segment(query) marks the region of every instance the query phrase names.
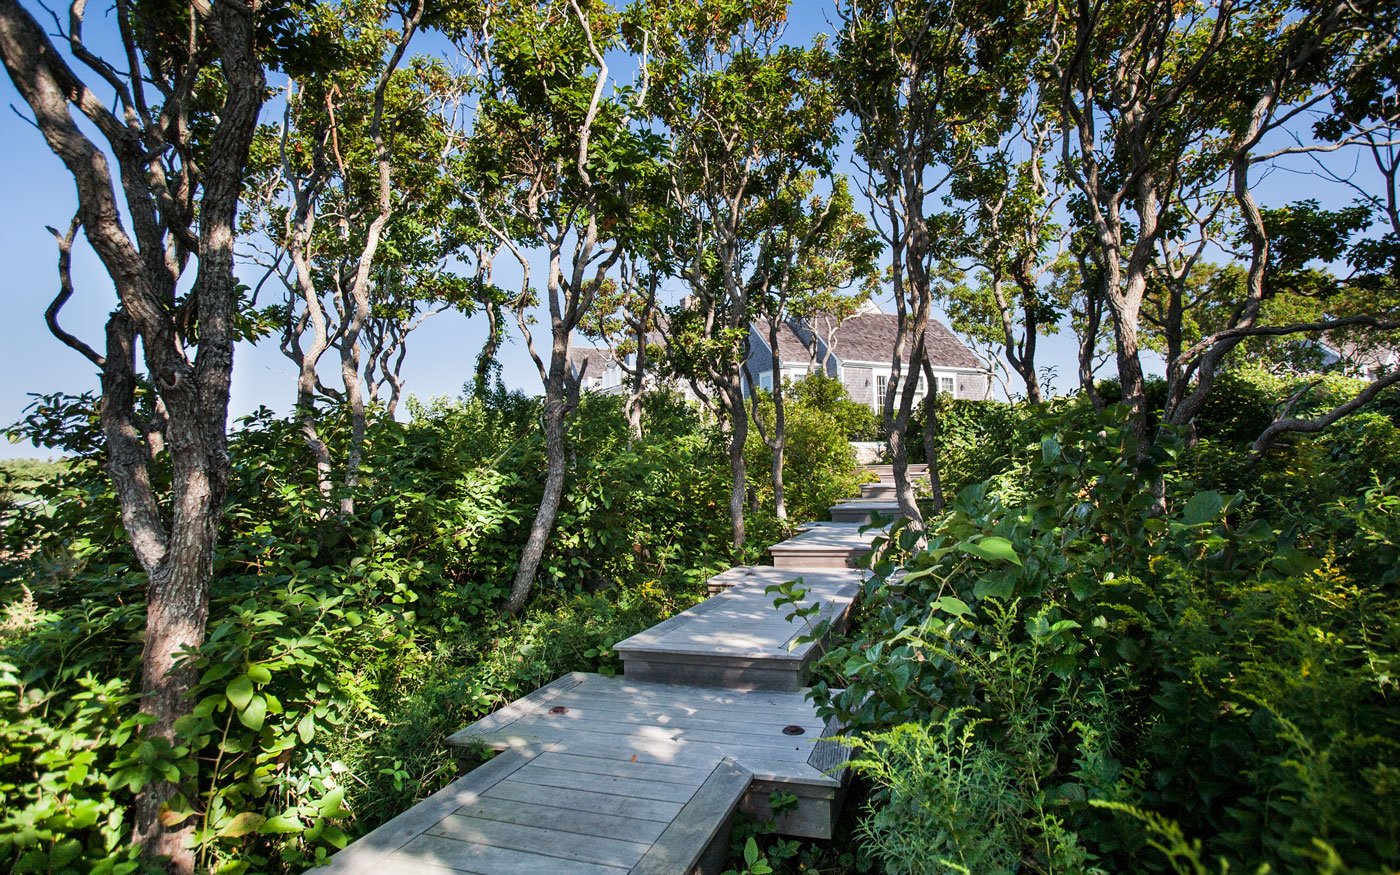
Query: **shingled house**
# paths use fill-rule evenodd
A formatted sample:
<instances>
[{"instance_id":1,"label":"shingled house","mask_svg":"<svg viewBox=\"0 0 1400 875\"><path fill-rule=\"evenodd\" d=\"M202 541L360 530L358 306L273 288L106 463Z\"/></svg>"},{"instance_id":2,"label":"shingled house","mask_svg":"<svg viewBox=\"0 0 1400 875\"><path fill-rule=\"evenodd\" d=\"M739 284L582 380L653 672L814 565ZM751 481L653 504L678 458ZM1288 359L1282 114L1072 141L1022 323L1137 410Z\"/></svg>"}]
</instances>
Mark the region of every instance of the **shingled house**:
<instances>
[{"instance_id":1,"label":"shingled house","mask_svg":"<svg viewBox=\"0 0 1400 875\"><path fill-rule=\"evenodd\" d=\"M780 327L778 342L783 378L797 379L817 369L843 381L852 399L878 409L891 375L891 362L897 331L897 316L870 307L838 324L819 317L810 323L790 319ZM926 344L939 393L961 399L984 400L991 397L991 372L942 322L931 318L926 331ZM771 388L774 379L773 354L769 339L769 323L751 325L749 371L760 388ZM928 392L921 369L916 399L921 399ZM910 375L908 344L902 373Z\"/></svg>"},{"instance_id":2,"label":"shingled house","mask_svg":"<svg viewBox=\"0 0 1400 875\"><path fill-rule=\"evenodd\" d=\"M779 350L784 378L795 380L817 369L843 381L852 399L878 409L891 373L891 358L896 336L897 317L872 306L836 325L819 317L810 324L796 320L786 321L779 330ZM991 396L991 375L983 363L943 323L931 318L926 333L926 343L940 393L961 399L984 400ZM625 374L610 350L573 345L569 357L571 375L584 374L582 389L607 394L627 392ZM774 380L772 353L767 322L751 324L748 365L750 374L761 388L771 388ZM915 400L921 400L928 390L921 372ZM906 350L904 374L910 373ZM689 398L688 386L677 386Z\"/></svg>"}]
</instances>

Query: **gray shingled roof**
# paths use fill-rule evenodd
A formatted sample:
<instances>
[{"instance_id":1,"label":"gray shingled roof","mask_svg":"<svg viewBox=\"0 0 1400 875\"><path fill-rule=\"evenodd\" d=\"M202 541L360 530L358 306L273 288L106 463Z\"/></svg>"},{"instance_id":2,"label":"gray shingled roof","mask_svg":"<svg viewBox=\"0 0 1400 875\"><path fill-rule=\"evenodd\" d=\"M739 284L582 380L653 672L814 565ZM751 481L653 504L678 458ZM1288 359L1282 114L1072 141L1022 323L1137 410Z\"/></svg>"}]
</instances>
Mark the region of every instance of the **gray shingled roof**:
<instances>
[{"instance_id":1,"label":"gray shingled roof","mask_svg":"<svg viewBox=\"0 0 1400 875\"><path fill-rule=\"evenodd\" d=\"M897 332L898 318L896 314L868 313L851 317L842 323L835 334L834 352L844 362L856 361L886 363L890 361ZM931 364L936 367L985 370L985 364L974 354L939 320L930 317L926 331L926 343ZM907 340L904 361L908 362L910 344ZM819 334L826 336L825 326L818 324Z\"/></svg>"},{"instance_id":2,"label":"gray shingled roof","mask_svg":"<svg viewBox=\"0 0 1400 875\"><path fill-rule=\"evenodd\" d=\"M811 353L807 346L788 323L784 322L780 325L778 338L779 348L778 352L781 359L787 363L800 363L810 361ZM766 345L770 343L770 320L757 320L752 326Z\"/></svg>"},{"instance_id":3,"label":"gray shingled roof","mask_svg":"<svg viewBox=\"0 0 1400 875\"><path fill-rule=\"evenodd\" d=\"M569 363L571 373L578 374L586 361L588 365L585 378L596 378L601 377L608 362L612 361L613 357L609 350L589 347L572 346L569 351Z\"/></svg>"}]
</instances>

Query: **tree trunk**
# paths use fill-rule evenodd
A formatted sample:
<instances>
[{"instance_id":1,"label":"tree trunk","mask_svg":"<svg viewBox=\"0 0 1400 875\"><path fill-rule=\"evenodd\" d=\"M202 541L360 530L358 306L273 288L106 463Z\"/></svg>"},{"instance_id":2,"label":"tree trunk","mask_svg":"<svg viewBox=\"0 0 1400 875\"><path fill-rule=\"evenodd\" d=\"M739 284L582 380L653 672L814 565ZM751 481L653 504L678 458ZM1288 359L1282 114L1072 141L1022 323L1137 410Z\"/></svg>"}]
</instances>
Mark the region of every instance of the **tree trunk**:
<instances>
[{"instance_id":1,"label":"tree trunk","mask_svg":"<svg viewBox=\"0 0 1400 875\"><path fill-rule=\"evenodd\" d=\"M566 453L565 430L566 402L561 372L557 377L553 373L546 389L544 420L546 458L546 473L545 488L516 572L512 582L509 598L504 609L507 614L517 614L526 604L546 545L554 526L564 490Z\"/></svg>"},{"instance_id":2,"label":"tree trunk","mask_svg":"<svg viewBox=\"0 0 1400 875\"><path fill-rule=\"evenodd\" d=\"M366 414L363 391L359 370L359 344L352 338L347 336L343 342L341 352L341 371L351 418L351 431L346 456L346 466L343 483L345 491L340 500L340 516L348 519L354 515L366 433ZM365 316L369 315L367 299L364 308Z\"/></svg>"},{"instance_id":3,"label":"tree trunk","mask_svg":"<svg viewBox=\"0 0 1400 875\"><path fill-rule=\"evenodd\" d=\"M941 511L945 505L945 500L941 482L941 473L938 462L937 443L937 410L938 389L936 378L927 356L923 360L923 371L929 387L924 400L925 414L923 426L924 448L933 505L935 510Z\"/></svg>"},{"instance_id":4,"label":"tree trunk","mask_svg":"<svg viewBox=\"0 0 1400 875\"><path fill-rule=\"evenodd\" d=\"M772 481L774 492L775 513L778 519L786 522L788 518L785 500L785 494L783 477L785 447L780 445L772 449Z\"/></svg>"},{"instance_id":5,"label":"tree trunk","mask_svg":"<svg viewBox=\"0 0 1400 875\"><path fill-rule=\"evenodd\" d=\"M741 385L736 377L731 375L728 385L723 387L722 394L727 400L731 422L728 452L731 475L731 493L729 505L732 534L732 545L736 551L744 546L746 538L744 513L747 482L744 450L748 433L748 413L744 403Z\"/></svg>"}]
</instances>

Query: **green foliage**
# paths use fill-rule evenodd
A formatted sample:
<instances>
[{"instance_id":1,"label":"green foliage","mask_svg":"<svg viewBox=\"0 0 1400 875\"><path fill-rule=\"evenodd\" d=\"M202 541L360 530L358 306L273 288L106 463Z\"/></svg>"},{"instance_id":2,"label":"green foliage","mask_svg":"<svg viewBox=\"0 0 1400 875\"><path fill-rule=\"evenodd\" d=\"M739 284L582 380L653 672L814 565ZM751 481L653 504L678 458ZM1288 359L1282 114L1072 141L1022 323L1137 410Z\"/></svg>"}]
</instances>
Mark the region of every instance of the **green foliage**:
<instances>
[{"instance_id":1,"label":"green foliage","mask_svg":"<svg viewBox=\"0 0 1400 875\"><path fill-rule=\"evenodd\" d=\"M838 379L819 372L813 372L790 385L788 399L790 403L822 411L835 420L847 439L851 441L873 441L879 439L880 417L867 405L851 400L844 384Z\"/></svg>"},{"instance_id":2,"label":"green foliage","mask_svg":"<svg viewBox=\"0 0 1400 875\"><path fill-rule=\"evenodd\" d=\"M920 551L900 529L890 535L905 552L902 575L889 563L875 567L856 636L829 653L818 701L860 730L858 767L877 783L875 803L862 828L868 846L894 871L1173 871L1386 872L1400 857L1393 763L1400 738L1394 671L1400 640L1396 564L1400 539L1400 430L1384 415L1364 415L1261 461L1247 458L1251 419L1269 408L1286 386L1238 373L1241 403L1213 405L1196 424L1197 447L1165 435L1136 468L1137 443L1117 407L1098 418L1084 401L982 413L981 434L1004 434L993 453L1016 466L1015 483L998 476L963 487ZM987 465L979 455L954 453L950 444L946 476L972 478L957 465Z\"/></svg>"},{"instance_id":3,"label":"green foliage","mask_svg":"<svg viewBox=\"0 0 1400 875\"><path fill-rule=\"evenodd\" d=\"M792 383L785 400L786 444L784 455L784 490L789 520L800 522L827 518L829 506L858 492L859 471L847 434L852 420L851 407L869 410L849 400L840 382L820 374L813 374ZM762 507L771 507L773 502L771 471L773 452L755 429L751 429L745 451L750 490ZM760 416L771 422L773 418L773 407L770 394L760 390L758 403Z\"/></svg>"},{"instance_id":4,"label":"green foliage","mask_svg":"<svg viewBox=\"0 0 1400 875\"><path fill-rule=\"evenodd\" d=\"M457 766L443 744L447 734L571 670L619 671L611 645L700 599L704 579L730 562L724 438L692 408L665 395L647 397L647 435L630 442L618 398L586 395L569 426L569 474L556 529L541 567L541 594L518 619L497 614L542 488L543 447L538 400L495 391L458 402L411 403L407 424L372 415L355 517L327 516L296 423L262 410L240 423L231 440L234 470L214 574L207 642L188 661L197 674L194 714L180 723L174 748L144 739L136 713L145 583L125 541L109 481L96 463L68 464L32 488L41 501L15 509L0 535L0 770L0 866L21 871L132 871L129 808L138 789L158 777L181 777L183 790L164 815L168 822L194 823L199 865L222 871L300 871L453 779ZM853 463L828 446L845 440L828 424L811 439L799 428L799 464L827 465L806 473L796 494L831 495L852 477ZM52 423L89 421L91 398L52 398L19 430L45 434ZM329 412L322 431L336 451L350 438L348 421Z\"/></svg>"}]
</instances>

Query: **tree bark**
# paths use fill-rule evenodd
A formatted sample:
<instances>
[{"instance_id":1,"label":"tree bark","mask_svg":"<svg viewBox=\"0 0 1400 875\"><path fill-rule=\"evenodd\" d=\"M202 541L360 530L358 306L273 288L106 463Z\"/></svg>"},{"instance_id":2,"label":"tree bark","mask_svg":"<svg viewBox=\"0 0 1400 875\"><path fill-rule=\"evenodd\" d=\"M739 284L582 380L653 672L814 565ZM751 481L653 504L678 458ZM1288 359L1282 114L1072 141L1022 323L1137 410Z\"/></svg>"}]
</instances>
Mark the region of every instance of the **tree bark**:
<instances>
[{"instance_id":1,"label":"tree bark","mask_svg":"<svg viewBox=\"0 0 1400 875\"><path fill-rule=\"evenodd\" d=\"M143 731L154 744L176 746L175 723L194 706L185 696L196 676L179 662L182 653L204 643L213 552L229 478L226 427L238 294L232 265L235 219L248 152L264 97L264 76L256 55L253 9L237 2L195 7L190 14L210 44L226 89L202 168L179 162L182 192L201 186L198 235L181 223L189 214L170 199L164 157L171 146L144 117L144 72L132 70L136 98L117 81L125 119L115 117L69 68L42 29L15 0L0 0L0 58L49 146L75 178L83 232L114 283L121 304L108 321L101 418L108 451L108 463L126 532L148 580L145 638L141 669L141 710L155 719ZM163 860L168 872L193 871L192 825L164 827L158 815L181 788L175 783L154 780L139 791L134 812L134 837L147 861ZM166 414L164 436L151 441L135 421L136 347L139 340L148 377ZM163 442L171 458L171 504L163 513L152 487L148 466L156 441ZM191 252L198 255L198 270L186 301L198 328L197 337L189 338L174 299L177 282ZM106 139L120 170L125 209L119 207L107 157L75 124L69 108L77 108ZM177 106L193 94L172 90L165 97ZM123 213L131 218L135 239L123 228ZM128 42L128 56L137 57L138 46Z\"/></svg>"},{"instance_id":2,"label":"tree bark","mask_svg":"<svg viewBox=\"0 0 1400 875\"><path fill-rule=\"evenodd\" d=\"M931 499L935 510L942 511L945 505L945 498L942 486L937 447L938 430L937 425L937 408L938 390L937 381L927 354L922 361L924 374L928 384L928 391L924 399L925 413L923 428L925 459L931 491Z\"/></svg>"},{"instance_id":3,"label":"tree bark","mask_svg":"<svg viewBox=\"0 0 1400 875\"><path fill-rule=\"evenodd\" d=\"M544 409L544 429L546 460L546 476L544 490L513 580L509 597L504 609L507 614L516 614L523 609L528 599L545 548L554 526L564 491L566 454L565 435L566 405L563 370L567 362L566 355L557 367L552 360L550 380L547 385ZM556 355L551 358L556 361L562 357Z\"/></svg>"}]
</instances>

